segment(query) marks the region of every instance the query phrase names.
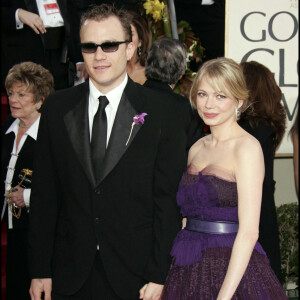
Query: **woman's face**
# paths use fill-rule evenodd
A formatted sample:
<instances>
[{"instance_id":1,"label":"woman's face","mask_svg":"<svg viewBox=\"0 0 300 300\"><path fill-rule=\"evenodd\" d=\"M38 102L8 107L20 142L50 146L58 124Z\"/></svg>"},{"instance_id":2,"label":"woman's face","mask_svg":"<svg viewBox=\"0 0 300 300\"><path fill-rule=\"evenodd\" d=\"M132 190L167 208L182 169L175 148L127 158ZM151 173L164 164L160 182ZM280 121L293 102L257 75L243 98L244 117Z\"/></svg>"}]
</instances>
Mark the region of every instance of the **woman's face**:
<instances>
[{"instance_id":1,"label":"woman's face","mask_svg":"<svg viewBox=\"0 0 300 300\"><path fill-rule=\"evenodd\" d=\"M38 110L37 112L37 107L39 107L41 103L35 103L33 102L34 98L34 94L30 91L28 89L25 84L21 82L17 82L12 85L12 86L7 92L8 94L9 102L11 113L14 118L25 119L23 120L29 119L27 120L35 119L39 114Z\"/></svg>"},{"instance_id":2,"label":"woman's face","mask_svg":"<svg viewBox=\"0 0 300 300\"><path fill-rule=\"evenodd\" d=\"M205 77L203 77L199 84L197 94L197 98L196 102L199 115L207 125L212 126L219 125L228 121L229 120L236 121L236 109L242 105L242 101L237 101L231 94L226 91L217 91L210 85Z\"/></svg>"},{"instance_id":3,"label":"woman's face","mask_svg":"<svg viewBox=\"0 0 300 300\"><path fill-rule=\"evenodd\" d=\"M132 37L132 42L134 43L136 51L137 51L137 48L141 46L141 42L138 35L136 28L131 23Z\"/></svg>"}]
</instances>

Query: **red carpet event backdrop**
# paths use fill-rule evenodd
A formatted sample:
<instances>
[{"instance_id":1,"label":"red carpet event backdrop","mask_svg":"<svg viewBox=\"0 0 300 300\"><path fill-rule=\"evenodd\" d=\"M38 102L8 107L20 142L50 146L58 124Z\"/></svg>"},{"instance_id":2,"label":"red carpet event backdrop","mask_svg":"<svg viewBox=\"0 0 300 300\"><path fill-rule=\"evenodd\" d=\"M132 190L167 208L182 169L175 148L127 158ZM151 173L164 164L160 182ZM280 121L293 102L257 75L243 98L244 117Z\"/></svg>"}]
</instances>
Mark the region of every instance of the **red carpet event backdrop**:
<instances>
[{"instance_id":1,"label":"red carpet event backdrop","mask_svg":"<svg viewBox=\"0 0 300 300\"><path fill-rule=\"evenodd\" d=\"M287 117L287 127L285 136L277 152L277 156L290 156L293 151L291 140L288 136L289 129L292 125L297 112L298 102L298 30L298 0L235 0L226 1L225 42L225 56L233 59L238 62L247 61L257 61L263 64L273 72L277 83L281 89L282 93L282 101L286 111Z\"/></svg>"}]
</instances>

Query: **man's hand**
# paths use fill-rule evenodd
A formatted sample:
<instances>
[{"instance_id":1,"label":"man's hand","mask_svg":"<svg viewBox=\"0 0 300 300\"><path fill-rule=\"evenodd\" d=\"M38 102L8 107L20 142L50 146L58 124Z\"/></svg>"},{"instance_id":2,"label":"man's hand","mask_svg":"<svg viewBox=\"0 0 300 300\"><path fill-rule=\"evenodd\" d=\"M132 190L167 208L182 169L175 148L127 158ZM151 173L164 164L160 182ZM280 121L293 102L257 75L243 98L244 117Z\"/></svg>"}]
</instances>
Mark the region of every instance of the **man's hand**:
<instances>
[{"instance_id":1,"label":"man's hand","mask_svg":"<svg viewBox=\"0 0 300 300\"><path fill-rule=\"evenodd\" d=\"M18 12L18 16L20 21L25 24L32 28L35 32L37 34L43 33L42 34L46 33L46 30L44 26L43 20L37 14L27 11L23 9L19 9Z\"/></svg>"},{"instance_id":2,"label":"man's hand","mask_svg":"<svg viewBox=\"0 0 300 300\"><path fill-rule=\"evenodd\" d=\"M158 284L150 282L149 283L144 285L140 290L140 297L138 298L145 300L157 300L161 299L161 294L163 289L163 285Z\"/></svg>"},{"instance_id":3,"label":"man's hand","mask_svg":"<svg viewBox=\"0 0 300 300\"><path fill-rule=\"evenodd\" d=\"M44 299L45 300L51 300L52 280L51 278L45 278L41 279L32 279L30 288L29 292L31 297L31 300L41 300L41 297L43 291L45 296Z\"/></svg>"}]
</instances>

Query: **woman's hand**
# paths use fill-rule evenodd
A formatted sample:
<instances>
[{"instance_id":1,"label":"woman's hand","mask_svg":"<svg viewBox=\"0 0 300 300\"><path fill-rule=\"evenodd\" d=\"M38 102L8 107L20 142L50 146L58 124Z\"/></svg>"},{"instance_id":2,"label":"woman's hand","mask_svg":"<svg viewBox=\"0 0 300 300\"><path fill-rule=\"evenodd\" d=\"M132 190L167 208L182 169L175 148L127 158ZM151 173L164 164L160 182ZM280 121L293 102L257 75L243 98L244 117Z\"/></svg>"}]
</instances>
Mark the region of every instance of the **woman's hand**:
<instances>
[{"instance_id":1,"label":"woman's hand","mask_svg":"<svg viewBox=\"0 0 300 300\"><path fill-rule=\"evenodd\" d=\"M30 27L34 30L36 34L42 34L46 33L46 29L44 26L43 20L40 17L40 16L36 14L23 9L19 9L18 14L19 20Z\"/></svg>"},{"instance_id":2,"label":"woman's hand","mask_svg":"<svg viewBox=\"0 0 300 300\"><path fill-rule=\"evenodd\" d=\"M12 191L10 199L11 200L11 204L16 206L19 207L25 207L25 203L24 201L23 194L24 188L20 187L21 186L16 186Z\"/></svg>"},{"instance_id":3,"label":"woman's hand","mask_svg":"<svg viewBox=\"0 0 300 300\"><path fill-rule=\"evenodd\" d=\"M161 298L161 294L163 289L163 285L157 284L152 282L148 282L150 283L144 285L140 290L140 299L147 300L160 300Z\"/></svg>"}]
</instances>

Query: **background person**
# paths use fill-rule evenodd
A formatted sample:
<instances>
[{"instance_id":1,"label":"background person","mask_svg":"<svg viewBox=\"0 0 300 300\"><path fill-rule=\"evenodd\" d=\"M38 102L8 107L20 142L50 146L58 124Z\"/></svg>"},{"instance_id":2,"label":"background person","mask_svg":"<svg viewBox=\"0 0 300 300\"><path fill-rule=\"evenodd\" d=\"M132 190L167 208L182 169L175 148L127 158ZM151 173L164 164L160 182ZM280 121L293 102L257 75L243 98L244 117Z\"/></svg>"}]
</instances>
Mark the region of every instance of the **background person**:
<instances>
[{"instance_id":1,"label":"background person","mask_svg":"<svg viewBox=\"0 0 300 300\"><path fill-rule=\"evenodd\" d=\"M259 141L263 150L265 167L265 175L264 179L260 219L259 236L259 240L269 259L272 268L280 281L282 280L281 275L281 262L280 255L279 236L275 203L274 196L275 189L274 172L274 155L282 140L285 131L286 123L286 114L283 106L281 102L281 91L277 84L271 71L263 65L254 61L249 62L244 62L241 64L249 93L249 108L242 113L239 123L242 127Z\"/></svg>"},{"instance_id":2,"label":"background person","mask_svg":"<svg viewBox=\"0 0 300 300\"><path fill-rule=\"evenodd\" d=\"M296 191L299 198L299 136L298 132L299 112L299 108L297 111L297 114L294 122L293 125L290 130L290 134L292 139L293 147L293 157L294 173L295 183Z\"/></svg>"},{"instance_id":3,"label":"background person","mask_svg":"<svg viewBox=\"0 0 300 300\"><path fill-rule=\"evenodd\" d=\"M203 129L204 123L192 109L188 98L181 95L174 93L173 90L176 84L186 71L186 49L184 44L179 40L168 38L163 38L155 41L152 45L147 56L145 73L148 80L144 84L144 86L167 94L172 96L174 108L176 112L177 119L182 125L186 133L187 145L187 150L201 137L203 136Z\"/></svg>"},{"instance_id":4,"label":"background person","mask_svg":"<svg viewBox=\"0 0 300 300\"><path fill-rule=\"evenodd\" d=\"M29 264L32 281L30 291L32 300L41 299L41 293L45 291L45 299L83 299L138 299L141 287L144 300L154 300L160 296L171 259L169 254L174 236L180 227L180 218L175 199L179 180L186 162L186 158L183 129L179 127L172 111L172 99L163 101L166 95L147 89L131 80L126 72L126 67L135 50L131 35L130 18L126 12L104 4L91 8L82 15L80 32L82 53L89 76L89 81L69 89L59 91L49 96L44 105L38 138L38 150L32 188L29 239Z\"/></svg>"},{"instance_id":5,"label":"background person","mask_svg":"<svg viewBox=\"0 0 300 300\"><path fill-rule=\"evenodd\" d=\"M152 36L147 22L142 16L137 13L133 11L126 12L132 17L131 25L132 33L132 41L135 46L135 50L133 55L127 66L127 72L130 78L134 81L140 84L144 84L146 80L145 71L145 65L146 61L147 53L150 48L152 41Z\"/></svg>"},{"instance_id":6,"label":"background person","mask_svg":"<svg viewBox=\"0 0 300 300\"><path fill-rule=\"evenodd\" d=\"M176 236L171 254L174 258L164 288L161 299L193 300L206 299L287 299L284 290L270 266L265 253L258 241L259 221L264 173L264 163L262 150L258 141L237 124L237 110L243 111L247 105L248 92L241 68L236 62L227 58L220 58L205 62L194 79L190 95L191 103L205 123L210 127L211 134L199 139L190 149L188 159L188 167L182 178L177 195L177 201L181 209L182 216L187 217L187 226Z\"/></svg>"},{"instance_id":7,"label":"background person","mask_svg":"<svg viewBox=\"0 0 300 300\"><path fill-rule=\"evenodd\" d=\"M34 172L33 167L33 162L35 157L36 141L43 100L54 90L54 83L53 78L49 71L45 69L40 65L30 62L23 62L12 67L9 71L5 81L5 85L9 99L11 114L7 118L3 125L2 140L2 177L5 182L2 186L2 195L6 194L3 200L1 220L8 221L7 256L6 285L6 300L25 299L30 299L29 293L30 281L28 270L27 256L28 218L30 207L30 195L31 191L30 184L25 189L18 185L20 181L19 175L24 168Z\"/></svg>"},{"instance_id":8,"label":"background person","mask_svg":"<svg viewBox=\"0 0 300 300\"><path fill-rule=\"evenodd\" d=\"M77 64L75 68L75 63L82 62L82 58L79 45L79 19L76 10L76 6L73 1L61 0L46 1L28 0L3 0L1 3L1 40L3 49L1 63L1 72L2 78L5 78L9 69L15 64L25 61L31 61L40 64L47 69L53 74L55 85L55 90L66 88L73 85L75 80L76 70L81 72L81 76L87 77L83 64Z\"/></svg>"}]
</instances>

